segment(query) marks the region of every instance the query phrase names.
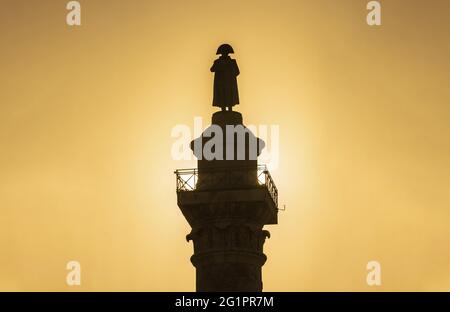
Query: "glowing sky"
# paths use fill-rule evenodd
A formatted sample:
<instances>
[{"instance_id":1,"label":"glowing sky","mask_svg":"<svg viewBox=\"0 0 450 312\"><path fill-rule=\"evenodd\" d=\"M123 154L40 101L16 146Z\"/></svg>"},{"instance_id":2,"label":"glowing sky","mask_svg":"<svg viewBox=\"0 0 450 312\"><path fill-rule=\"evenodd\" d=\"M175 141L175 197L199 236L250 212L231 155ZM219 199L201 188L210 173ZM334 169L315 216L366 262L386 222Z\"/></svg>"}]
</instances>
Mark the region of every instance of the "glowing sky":
<instances>
[{"instance_id":1,"label":"glowing sky","mask_svg":"<svg viewBox=\"0 0 450 312\"><path fill-rule=\"evenodd\" d=\"M195 167L195 161L176 161L171 158L171 130L177 123L192 126L195 115L210 121L212 88L211 66L217 46L224 41L233 45L241 72L238 80L241 104L235 108L243 114L245 123L280 125L279 168L271 172L280 193L280 204L287 208L279 214L279 225L267 227L272 235L265 245L268 260L262 271L265 291L342 290L450 290L450 43L448 39L450 4L448 0L420 1L404 0L382 1L382 27L369 27L366 23L366 0L299 0L159 1L137 0L82 0L82 26L70 27L65 24L67 0L32 1L1 0L0 7L0 290L49 291L99 290L188 291L195 290L195 271L189 260L194 249L184 238L190 230L176 204L174 168ZM382 286L375 288L366 285L366 263L372 259L382 263ZM70 259L81 262L82 286L66 286L66 264Z\"/></svg>"}]
</instances>

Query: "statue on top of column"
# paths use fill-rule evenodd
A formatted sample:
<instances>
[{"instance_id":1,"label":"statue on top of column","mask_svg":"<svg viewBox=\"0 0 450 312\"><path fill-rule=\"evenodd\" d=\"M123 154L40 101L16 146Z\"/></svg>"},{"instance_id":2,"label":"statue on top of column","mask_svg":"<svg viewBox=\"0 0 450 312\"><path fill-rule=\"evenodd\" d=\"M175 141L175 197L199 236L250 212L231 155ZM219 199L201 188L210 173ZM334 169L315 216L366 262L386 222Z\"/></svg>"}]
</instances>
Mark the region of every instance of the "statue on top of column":
<instances>
[{"instance_id":1,"label":"statue on top of column","mask_svg":"<svg viewBox=\"0 0 450 312\"><path fill-rule=\"evenodd\" d=\"M236 60L232 58L228 55L234 53L233 48L228 44L222 44L218 49L216 54L221 56L215 60L213 65L210 70L215 73L214 82L214 87L213 106L221 107L222 111L228 110L231 111L233 106L239 104L239 99L237 81L237 77L240 72Z\"/></svg>"}]
</instances>

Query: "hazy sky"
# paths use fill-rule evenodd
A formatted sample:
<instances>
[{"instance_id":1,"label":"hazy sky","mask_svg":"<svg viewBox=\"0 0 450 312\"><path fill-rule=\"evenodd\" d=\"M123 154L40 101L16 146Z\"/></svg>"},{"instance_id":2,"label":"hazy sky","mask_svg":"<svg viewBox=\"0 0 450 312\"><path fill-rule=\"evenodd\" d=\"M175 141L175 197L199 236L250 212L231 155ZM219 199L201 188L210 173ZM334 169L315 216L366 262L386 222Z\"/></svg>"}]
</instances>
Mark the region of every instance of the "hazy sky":
<instances>
[{"instance_id":1,"label":"hazy sky","mask_svg":"<svg viewBox=\"0 0 450 312\"><path fill-rule=\"evenodd\" d=\"M210 121L213 77L209 70L220 42L232 43L241 72L238 80L241 104L235 108L243 113L245 123L280 125L279 167L271 172L280 192L280 204L287 208L279 214L279 225L267 227L273 236L264 244L268 260L262 271L265 291L428 290L450 290L450 40L450 1L382 0L382 27L369 27L366 23L366 0L301 0L158 1L138 0L118 1L82 0L82 26L66 26L66 1L1 0L0 11L0 290L85 290L194 291L195 271L189 260L194 248L184 239L190 229L176 204L174 168L195 167L195 161L176 161L171 158L171 129L178 124L192 125L195 115ZM377 259L382 267L382 287L374 288L366 285L366 263ZM66 264L70 259L81 262L82 286L66 286Z\"/></svg>"}]
</instances>

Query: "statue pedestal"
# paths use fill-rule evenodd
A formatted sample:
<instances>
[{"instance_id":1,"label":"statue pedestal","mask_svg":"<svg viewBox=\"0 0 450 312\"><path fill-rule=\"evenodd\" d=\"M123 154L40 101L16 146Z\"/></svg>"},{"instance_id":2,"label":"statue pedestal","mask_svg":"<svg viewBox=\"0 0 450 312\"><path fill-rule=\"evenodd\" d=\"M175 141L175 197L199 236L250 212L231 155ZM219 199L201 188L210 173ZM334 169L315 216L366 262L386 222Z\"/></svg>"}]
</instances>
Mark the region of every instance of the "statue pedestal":
<instances>
[{"instance_id":1,"label":"statue pedestal","mask_svg":"<svg viewBox=\"0 0 450 312\"><path fill-rule=\"evenodd\" d=\"M215 124L220 126L231 125L242 125L243 121L242 114L238 112L234 111L219 111L212 114L212 124Z\"/></svg>"}]
</instances>

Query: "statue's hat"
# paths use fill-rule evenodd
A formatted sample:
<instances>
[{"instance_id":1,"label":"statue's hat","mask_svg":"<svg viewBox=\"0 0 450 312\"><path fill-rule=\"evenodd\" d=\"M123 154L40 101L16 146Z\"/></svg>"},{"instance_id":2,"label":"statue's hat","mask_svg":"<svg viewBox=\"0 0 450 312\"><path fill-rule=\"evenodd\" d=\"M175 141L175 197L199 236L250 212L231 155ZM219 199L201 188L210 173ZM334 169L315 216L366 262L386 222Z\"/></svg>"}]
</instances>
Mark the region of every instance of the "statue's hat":
<instances>
[{"instance_id":1,"label":"statue's hat","mask_svg":"<svg viewBox=\"0 0 450 312\"><path fill-rule=\"evenodd\" d=\"M227 54L234 53L234 51L230 44L223 44L218 47L216 54Z\"/></svg>"}]
</instances>

